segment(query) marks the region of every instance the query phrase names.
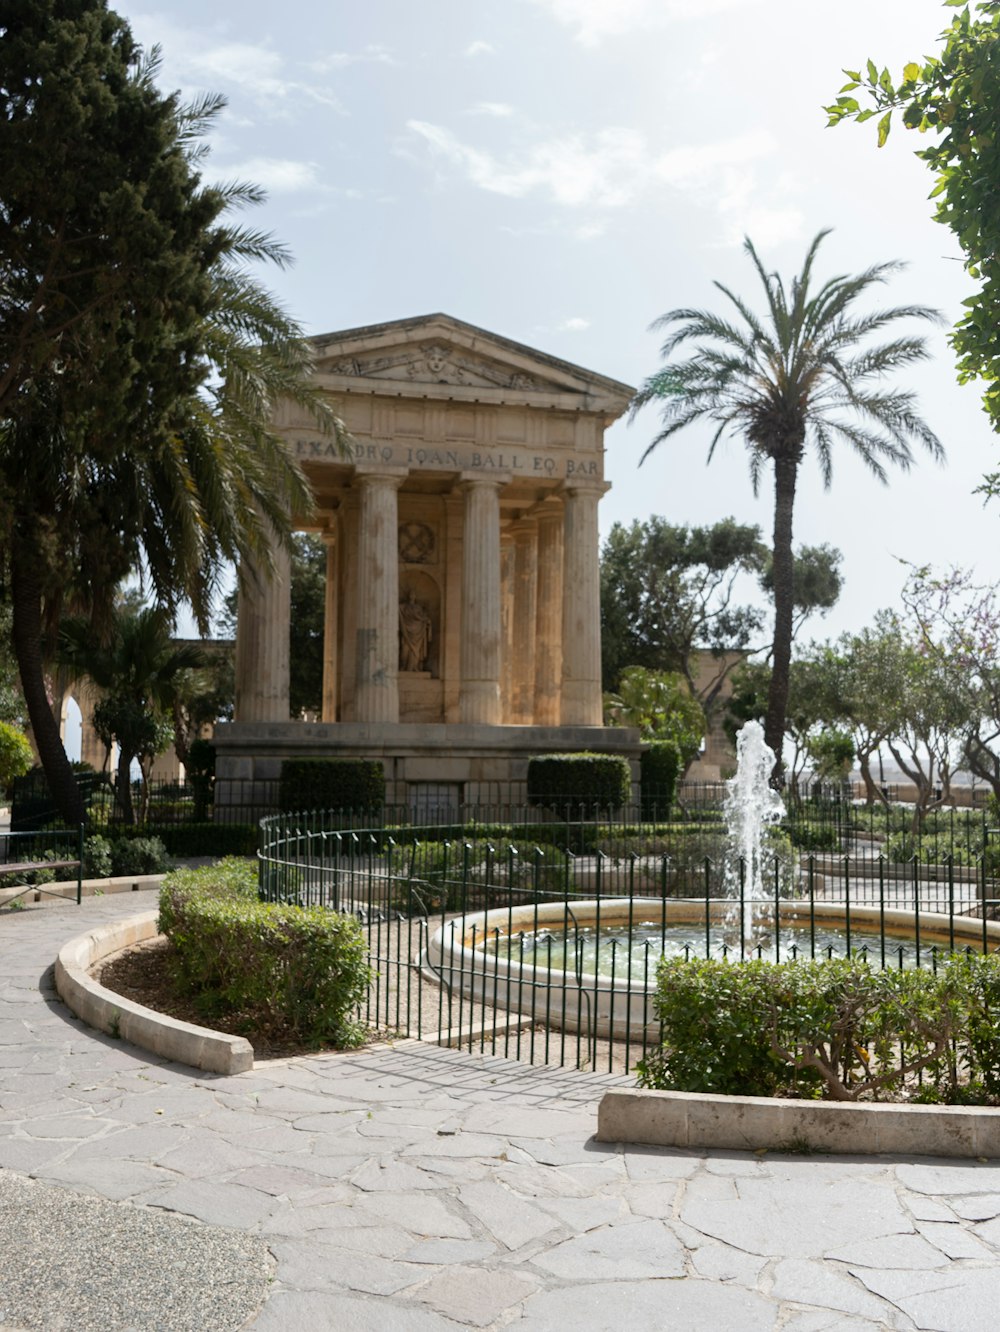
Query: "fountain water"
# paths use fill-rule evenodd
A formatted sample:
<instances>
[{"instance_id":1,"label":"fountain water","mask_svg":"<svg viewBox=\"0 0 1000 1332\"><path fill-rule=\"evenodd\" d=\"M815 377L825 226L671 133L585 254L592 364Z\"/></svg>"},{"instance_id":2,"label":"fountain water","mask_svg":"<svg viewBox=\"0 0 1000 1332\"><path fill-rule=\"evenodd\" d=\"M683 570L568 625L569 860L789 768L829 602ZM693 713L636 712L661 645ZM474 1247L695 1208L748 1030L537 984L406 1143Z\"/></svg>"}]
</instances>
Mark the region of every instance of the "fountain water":
<instances>
[{"instance_id":1,"label":"fountain water","mask_svg":"<svg viewBox=\"0 0 1000 1332\"><path fill-rule=\"evenodd\" d=\"M738 733L736 739L737 767L735 776L727 782L724 813L728 835L725 868L726 895L733 902L725 917L730 932L738 927L742 943L752 946L754 941L753 906L762 899L764 891L764 837L766 829L784 817L785 808L779 795L770 784L775 762L774 751L765 743L763 727L756 721L747 721Z\"/></svg>"}]
</instances>

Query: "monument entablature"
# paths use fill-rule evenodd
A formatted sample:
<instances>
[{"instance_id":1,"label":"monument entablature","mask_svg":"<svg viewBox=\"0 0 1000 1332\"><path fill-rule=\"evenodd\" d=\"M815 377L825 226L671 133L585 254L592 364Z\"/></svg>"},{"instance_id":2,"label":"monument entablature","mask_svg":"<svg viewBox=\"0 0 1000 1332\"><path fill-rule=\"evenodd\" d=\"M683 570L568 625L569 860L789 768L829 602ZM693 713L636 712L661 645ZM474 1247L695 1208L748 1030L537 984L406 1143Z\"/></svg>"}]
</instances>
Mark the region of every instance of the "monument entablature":
<instances>
[{"instance_id":1,"label":"monument entablature","mask_svg":"<svg viewBox=\"0 0 1000 1332\"><path fill-rule=\"evenodd\" d=\"M540 728L602 728L598 504L604 490L604 431L628 407L631 387L440 314L315 337L315 375L351 434L345 453L292 404L283 404L274 423L294 448L311 483L317 505L311 524L327 545L323 707L319 719L325 743L366 726L386 727L461 728L529 727L536 747ZM237 641L236 724L220 734L235 739L242 724L288 724L288 560L276 551L274 579L241 577Z\"/></svg>"}]
</instances>

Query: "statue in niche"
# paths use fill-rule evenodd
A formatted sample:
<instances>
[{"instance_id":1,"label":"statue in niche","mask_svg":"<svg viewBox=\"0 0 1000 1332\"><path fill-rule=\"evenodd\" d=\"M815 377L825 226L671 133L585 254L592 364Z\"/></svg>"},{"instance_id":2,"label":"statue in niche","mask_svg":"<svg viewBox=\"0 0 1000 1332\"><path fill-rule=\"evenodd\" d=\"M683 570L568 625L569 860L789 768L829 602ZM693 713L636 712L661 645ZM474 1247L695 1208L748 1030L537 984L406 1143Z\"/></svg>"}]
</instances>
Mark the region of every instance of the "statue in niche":
<instances>
[{"instance_id":1,"label":"statue in niche","mask_svg":"<svg viewBox=\"0 0 1000 1332\"><path fill-rule=\"evenodd\" d=\"M411 590L399 606L400 640L399 669L404 672L420 672L426 670L432 633L431 616L426 606L416 598Z\"/></svg>"}]
</instances>

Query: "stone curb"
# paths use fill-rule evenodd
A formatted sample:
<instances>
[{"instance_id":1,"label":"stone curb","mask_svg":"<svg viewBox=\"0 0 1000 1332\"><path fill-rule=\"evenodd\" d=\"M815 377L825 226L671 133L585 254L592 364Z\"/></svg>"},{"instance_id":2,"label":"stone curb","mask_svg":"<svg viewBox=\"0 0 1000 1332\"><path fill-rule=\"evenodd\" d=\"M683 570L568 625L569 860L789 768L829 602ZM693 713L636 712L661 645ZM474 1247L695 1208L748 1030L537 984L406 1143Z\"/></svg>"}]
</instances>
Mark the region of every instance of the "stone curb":
<instances>
[{"instance_id":1,"label":"stone curb","mask_svg":"<svg viewBox=\"0 0 1000 1332\"><path fill-rule=\"evenodd\" d=\"M38 887L14 886L0 889L0 907L9 905L13 901L43 905L66 900L75 900L77 889L76 879L47 883ZM128 875L109 878L99 878L83 879L81 883L81 897L88 897L142 891L161 887L165 874L151 875ZM4 870L0 864L0 875ZM0 1332L5 1330L0 1325Z\"/></svg>"},{"instance_id":2,"label":"stone curb","mask_svg":"<svg viewBox=\"0 0 1000 1332\"><path fill-rule=\"evenodd\" d=\"M598 1107L597 1141L683 1148L792 1151L864 1155L884 1153L913 1156L1000 1158L1000 1109L982 1107L898 1105L883 1103L816 1102L662 1091L621 1089L606 1091Z\"/></svg>"},{"instance_id":3,"label":"stone curb","mask_svg":"<svg viewBox=\"0 0 1000 1332\"><path fill-rule=\"evenodd\" d=\"M108 955L158 936L158 913L155 909L75 937L61 948L55 963L56 990L70 1009L91 1026L110 1035L122 1038L161 1057L208 1071L229 1075L253 1069L253 1047L245 1038L226 1035L155 1012L105 988L90 976L90 968Z\"/></svg>"}]
</instances>

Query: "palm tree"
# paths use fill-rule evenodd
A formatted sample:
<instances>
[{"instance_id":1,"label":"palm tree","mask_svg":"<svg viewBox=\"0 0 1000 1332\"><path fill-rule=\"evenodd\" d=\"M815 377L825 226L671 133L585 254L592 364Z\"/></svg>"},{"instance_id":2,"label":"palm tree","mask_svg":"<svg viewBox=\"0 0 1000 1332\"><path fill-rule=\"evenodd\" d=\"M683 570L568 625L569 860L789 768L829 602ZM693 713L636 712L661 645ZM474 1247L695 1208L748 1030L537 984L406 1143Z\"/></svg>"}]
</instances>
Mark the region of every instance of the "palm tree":
<instances>
[{"instance_id":1,"label":"palm tree","mask_svg":"<svg viewBox=\"0 0 1000 1332\"><path fill-rule=\"evenodd\" d=\"M309 514L312 491L287 443L271 425L275 403L288 400L306 409L320 429L342 442L345 429L310 378L311 352L299 327L261 285L249 268L260 261L287 264L288 252L269 235L228 223L228 209L261 201L263 192L250 185L197 186L194 202L203 221L187 260L199 274L179 311L165 303L145 357L138 357L128 413L118 412L109 428L99 381L90 400L65 401L58 368L39 371L15 413L0 421L0 554L10 586L12 637L33 734L52 794L64 818L81 822L84 810L48 699L44 673L54 654L58 623L66 610L87 614L100 634L107 628L120 581L137 571L169 618L186 599L205 633L224 563L248 559L266 570L275 538L288 544L292 517ZM177 108L177 138L185 145L186 168L195 176L201 152L196 140L224 103L208 98L193 108ZM136 309L132 322L149 321L149 310ZM156 55L138 77L151 80Z\"/></svg>"},{"instance_id":2,"label":"palm tree","mask_svg":"<svg viewBox=\"0 0 1000 1332\"><path fill-rule=\"evenodd\" d=\"M94 723L110 755L112 740L119 742L117 796L125 823L135 822L131 794L131 765L134 758L140 760L144 797L148 787L148 771L153 759L169 742L169 719L177 692L190 671L202 668L206 659L198 644L173 641L170 618L161 607L138 606L132 598L115 605L103 636L98 636L91 620L77 616L63 621L60 627L59 658L77 676L87 676L105 694L95 710Z\"/></svg>"},{"instance_id":3,"label":"palm tree","mask_svg":"<svg viewBox=\"0 0 1000 1332\"><path fill-rule=\"evenodd\" d=\"M816 287L813 282L813 264L826 230L813 239L801 271L787 288L779 275L766 271L750 239L743 242L764 288L766 313L761 319L742 298L717 281L715 285L735 308L736 320L697 309L676 309L661 316L652 327L671 329L660 351L667 364L644 383L631 402L630 419L649 402L661 403L663 428L642 454L642 462L664 441L694 422L709 421L715 428L708 452L709 462L723 436L739 435L748 449L750 475L755 496L768 463L774 468L773 585L775 610L771 676L765 724L765 738L777 756L775 782L781 781L781 755L788 695L794 607L792 525L797 478L808 446L816 453L825 486L831 484L833 444L847 444L880 482L887 483L886 463L907 470L915 460L909 443L920 443L937 461L944 458L942 443L917 413L914 394L885 387L885 376L929 356L924 338L905 334L871 346L870 338L902 320L941 321L938 312L915 304L859 314L857 301L901 268L896 261L875 265L855 276L837 276ZM676 347L693 340L698 344L688 359L670 362Z\"/></svg>"}]
</instances>

